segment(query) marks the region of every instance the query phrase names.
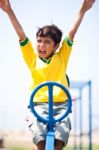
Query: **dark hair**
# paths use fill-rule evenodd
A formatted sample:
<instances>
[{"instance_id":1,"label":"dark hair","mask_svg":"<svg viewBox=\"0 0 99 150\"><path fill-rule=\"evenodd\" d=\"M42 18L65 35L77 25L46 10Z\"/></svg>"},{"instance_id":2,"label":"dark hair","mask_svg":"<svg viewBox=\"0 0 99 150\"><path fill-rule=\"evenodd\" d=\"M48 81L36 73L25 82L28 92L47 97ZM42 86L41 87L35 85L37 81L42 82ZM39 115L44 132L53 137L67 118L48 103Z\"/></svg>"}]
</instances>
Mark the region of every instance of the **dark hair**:
<instances>
[{"instance_id":1,"label":"dark hair","mask_svg":"<svg viewBox=\"0 0 99 150\"><path fill-rule=\"evenodd\" d=\"M60 43L62 36L62 31L55 25L48 25L44 26L38 29L38 30L36 34L37 39L39 37L45 37L49 36L54 42L56 44Z\"/></svg>"}]
</instances>

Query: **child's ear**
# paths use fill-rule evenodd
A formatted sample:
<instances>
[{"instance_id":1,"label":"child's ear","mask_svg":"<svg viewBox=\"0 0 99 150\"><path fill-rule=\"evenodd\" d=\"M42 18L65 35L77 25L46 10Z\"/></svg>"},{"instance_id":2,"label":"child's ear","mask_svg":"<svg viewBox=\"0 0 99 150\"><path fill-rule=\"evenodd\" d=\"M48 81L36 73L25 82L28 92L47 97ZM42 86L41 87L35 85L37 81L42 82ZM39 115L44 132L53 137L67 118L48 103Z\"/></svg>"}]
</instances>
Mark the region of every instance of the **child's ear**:
<instances>
[{"instance_id":1,"label":"child's ear","mask_svg":"<svg viewBox=\"0 0 99 150\"><path fill-rule=\"evenodd\" d=\"M58 43L59 44L55 44L54 49L57 50L59 48L60 44Z\"/></svg>"}]
</instances>

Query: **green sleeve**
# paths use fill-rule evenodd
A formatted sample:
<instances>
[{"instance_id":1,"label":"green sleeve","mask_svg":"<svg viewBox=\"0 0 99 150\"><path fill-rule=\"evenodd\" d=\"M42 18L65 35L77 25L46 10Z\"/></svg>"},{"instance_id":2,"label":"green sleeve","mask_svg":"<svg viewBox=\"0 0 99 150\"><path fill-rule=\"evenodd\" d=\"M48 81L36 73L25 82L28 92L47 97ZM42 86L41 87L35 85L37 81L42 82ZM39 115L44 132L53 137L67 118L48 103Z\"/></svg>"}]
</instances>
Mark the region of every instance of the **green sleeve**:
<instances>
[{"instance_id":1,"label":"green sleeve","mask_svg":"<svg viewBox=\"0 0 99 150\"><path fill-rule=\"evenodd\" d=\"M20 46L25 46L28 42L29 39L26 37L24 41L19 42L20 44Z\"/></svg>"},{"instance_id":2,"label":"green sleeve","mask_svg":"<svg viewBox=\"0 0 99 150\"><path fill-rule=\"evenodd\" d=\"M68 45L69 46L71 47L73 45L73 41L72 43L68 37L67 37L64 39Z\"/></svg>"}]
</instances>

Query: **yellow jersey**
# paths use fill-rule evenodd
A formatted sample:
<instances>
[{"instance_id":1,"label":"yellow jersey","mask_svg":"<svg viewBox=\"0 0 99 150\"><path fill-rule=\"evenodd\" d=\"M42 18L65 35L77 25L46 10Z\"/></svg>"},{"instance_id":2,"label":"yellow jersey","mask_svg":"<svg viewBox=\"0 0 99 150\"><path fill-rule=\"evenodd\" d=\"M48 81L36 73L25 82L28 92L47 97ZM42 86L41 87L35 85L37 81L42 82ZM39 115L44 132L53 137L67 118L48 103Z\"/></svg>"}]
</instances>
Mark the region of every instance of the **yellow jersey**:
<instances>
[{"instance_id":1,"label":"yellow jersey","mask_svg":"<svg viewBox=\"0 0 99 150\"><path fill-rule=\"evenodd\" d=\"M72 46L72 41L71 43L68 37L66 37L63 41L61 46L58 52L54 53L49 63L46 63L39 58L35 52L29 39L27 37L24 41L20 42L21 52L22 50L23 57L25 61L28 66L31 73L32 79L33 83L32 81L31 90L32 90L37 86L42 83L49 81L57 82L64 85L68 90L68 83L66 77L66 73L68 61L71 52ZM48 88L46 87L42 87L44 88L38 89L40 90L36 93L34 98L34 102L48 102ZM56 102L63 102L67 100L67 97L63 90L55 86L53 92L53 101Z\"/></svg>"}]
</instances>

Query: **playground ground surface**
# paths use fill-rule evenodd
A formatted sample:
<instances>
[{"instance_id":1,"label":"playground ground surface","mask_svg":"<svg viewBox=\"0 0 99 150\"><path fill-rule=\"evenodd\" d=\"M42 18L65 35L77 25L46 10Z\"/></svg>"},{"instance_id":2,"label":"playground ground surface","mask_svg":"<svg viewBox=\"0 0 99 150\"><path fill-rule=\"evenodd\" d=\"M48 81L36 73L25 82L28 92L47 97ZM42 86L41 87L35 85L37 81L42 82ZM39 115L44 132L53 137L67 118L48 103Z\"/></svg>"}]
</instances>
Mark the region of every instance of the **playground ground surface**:
<instances>
[{"instance_id":1,"label":"playground ground surface","mask_svg":"<svg viewBox=\"0 0 99 150\"><path fill-rule=\"evenodd\" d=\"M6 149L8 150L34 150L36 149L32 147L30 148L21 147L15 146L17 147L11 147L13 148L10 147ZM99 150L99 145L93 144L93 148L92 146L93 150ZM70 146L66 146L68 147L64 148L64 150L73 150L74 148ZM85 147L81 150L88 150L88 148L85 144ZM79 149L80 148L76 149L79 150Z\"/></svg>"},{"instance_id":2,"label":"playground ground surface","mask_svg":"<svg viewBox=\"0 0 99 150\"><path fill-rule=\"evenodd\" d=\"M33 145L32 140L32 136L29 131L19 130L21 131L17 130L19 131L14 130L16 131L6 131L0 130L0 138L3 138L3 144L5 149L1 149L4 150L35 150L35 145ZM99 130L94 132L93 131L92 142L93 142L92 146L92 150L99 150ZM70 140L69 138L68 146L63 149L65 150L73 150L74 148L74 142L75 136L71 135L70 136ZM82 143L83 141L83 149L81 150L88 150L88 142L89 144L88 136L83 136L82 140L83 139ZM79 137L76 138L78 139L76 139L78 143L79 146ZM79 149L80 148L76 149L79 150Z\"/></svg>"}]
</instances>

